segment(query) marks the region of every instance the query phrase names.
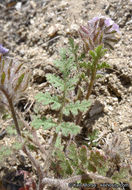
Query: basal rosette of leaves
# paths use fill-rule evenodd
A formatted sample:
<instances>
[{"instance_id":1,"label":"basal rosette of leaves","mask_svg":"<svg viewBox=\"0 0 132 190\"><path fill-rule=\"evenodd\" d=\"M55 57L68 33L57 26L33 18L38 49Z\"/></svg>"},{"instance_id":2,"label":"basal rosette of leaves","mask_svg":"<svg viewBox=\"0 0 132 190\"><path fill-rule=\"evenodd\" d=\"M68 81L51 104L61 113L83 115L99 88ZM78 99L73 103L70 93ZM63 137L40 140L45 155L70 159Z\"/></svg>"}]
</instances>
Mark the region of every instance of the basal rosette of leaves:
<instances>
[{"instance_id":1,"label":"basal rosette of leaves","mask_svg":"<svg viewBox=\"0 0 132 190\"><path fill-rule=\"evenodd\" d=\"M129 178L130 180L131 178L129 171L129 168L127 164L126 165L122 165L119 158L118 163L118 165L116 158L114 159L111 158L112 155L105 152L96 148L92 150L90 150L87 146L83 145L81 147L77 147L77 146L74 142L70 142L72 143L67 147L67 153L64 152L59 149L56 149L55 155L54 159L52 163L52 168L55 173L56 177L67 177L70 175L80 175L87 174L87 172L92 172L96 174L98 173L98 174L102 176L112 178L113 182L119 184L117 183L123 182L127 183ZM83 183L105 183L104 181L96 180L89 177L86 181L80 181Z\"/></svg>"},{"instance_id":2,"label":"basal rosette of leaves","mask_svg":"<svg viewBox=\"0 0 132 190\"><path fill-rule=\"evenodd\" d=\"M113 44L111 43L115 43L118 42L120 38L120 34L119 27L111 18L108 18L104 16L98 16L100 17L95 17L89 21L88 22L86 26L81 26L79 32L80 35L84 43L84 48L85 52L89 52L87 51L92 50L99 45L102 44L106 47L106 46L112 49L113 49Z\"/></svg>"}]
</instances>

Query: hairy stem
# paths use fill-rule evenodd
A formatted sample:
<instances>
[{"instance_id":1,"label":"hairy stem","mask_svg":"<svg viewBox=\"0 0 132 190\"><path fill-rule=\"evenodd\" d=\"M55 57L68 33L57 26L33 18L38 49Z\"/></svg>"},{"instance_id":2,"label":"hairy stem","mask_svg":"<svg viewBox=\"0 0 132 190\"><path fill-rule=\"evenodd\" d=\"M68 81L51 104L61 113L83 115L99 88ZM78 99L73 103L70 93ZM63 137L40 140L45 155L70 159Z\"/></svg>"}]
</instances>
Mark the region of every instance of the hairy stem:
<instances>
[{"instance_id":1,"label":"hairy stem","mask_svg":"<svg viewBox=\"0 0 132 190\"><path fill-rule=\"evenodd\" d=\"M95 182L100 183L111 183L115 182L111 179L107 177L102 176L91 172L87 172L87 174L74 176L66 179L56 179L48 178L44 178L42 181L43 184L47 184L51 186L54 186L61 189L62 190L69 190L71 189L70 184L77 182L75 181L80 181L85 179L85 180L89 178L89 177L93 179Z\"/></svg>"},{"instance_id":2,"label":"hairy stem","mask_svg":"<svg viewBox=\"0 0 132 190\"><path fill-rule=\"evenodd\" d=\"M86 96L86 100L88 100L91 94L95 80L96 76L96 71L97 71L96 67L98 62L98 58L97 60L95 60L94 64L93 62L94 67L93 68L90 82L87 92Z\"/></svg>"},{"instance_id":3,"label":"hairy stem","mask_svg":"<svg viewBox=\"0 0 132 190\"><path fill-rule=\"evenodd\" d=\"M48 153L48 155L45 162L44 170L45 174L48 168L49 168L52 154L54 150L55 145L57 138L60 133L56 133L55 131L53 138L52 139L52 143L51 141L50 147ZM58 125L62 122L63 116L63 109L65 105L66 97L66 91L67 89L65 84L62 100L62 104L60 109L58 121ZM66 79L64 79L65 81L66 83Z\"/></svg>"},{"instance_id":4,"label":"hairy stem","mask_svg":"<svg viewBox=\"0 0 132 190\"><path fill-rule=\"evenodd\" d=\"M94 84L95 81L97 68L96 69L98 62L98 58L96 58L93 63L93 67L91 77L89 86L87 91L86 98L84 99L88 100L91 94ZM76 124L79 125L81 121L83 115L82 112L79 112L79 113L76 120Z\"/></svg>"},{"instance_id":5,"label":"hairy stem","mask_svg":"<svg viewBox=\"0 0 132 190\"><path fill-rule=\"evenodd\" d=\"M0 89L6 97L8 101L10 110L12 114L12 116L15 126L16 130L18 135L21 136L21 132L19 128L18 120L17 119L16 114L12 100L12 98L10 98L10 97L6 91L5 89L0 86Z\"/></svg>"}]
</instances>

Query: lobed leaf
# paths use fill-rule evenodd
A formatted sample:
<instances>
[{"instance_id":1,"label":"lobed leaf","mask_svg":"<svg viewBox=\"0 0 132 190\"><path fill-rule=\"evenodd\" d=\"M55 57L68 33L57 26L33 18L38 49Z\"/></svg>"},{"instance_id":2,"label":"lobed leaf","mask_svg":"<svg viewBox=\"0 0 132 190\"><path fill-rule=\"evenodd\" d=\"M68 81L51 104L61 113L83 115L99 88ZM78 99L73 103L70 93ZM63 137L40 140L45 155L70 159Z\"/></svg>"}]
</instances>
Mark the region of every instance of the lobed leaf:
<instances>
[{"instance_id":1,"label":"lobed leaf","mask_svg":"<svg viewBox=\"0 0 132 190\"><path fill-rule=\"evenodd\" d=\"M63 115L64 113L67 117L70 113L71 111L73 115L77 115L78 114L78 110L82 111L83 112L87 111L87 110L90 106L91 105L89 101L85 100L84 99L81 103L79 100L74 103L73 102L66 105L64 109L63 110Z\"/></svg>"},{"instance_id":2,"label":"lobed leaf","mask_svg":"<svg viewBox=\"0 0 132 190\"><path fill-rule=\"evenodd\" d=\"M46 119L46 117L44 117L41 119L37 117L35 117L32 122L31 124L35 129L39 129L41 127L45 130L49 129L53 127L56 127L57 124L55 122L54 123L52 119Z\"/></svg>"},{"instance_id":3,"label":"lobed leaf","mask_svg":"<svg viewBox=\"0 0 132 190\"><path fill-rule=\"evenodd\" d=\"M52 103L51 108L54 110L58 110L60 108L61 104L60 105L59 100L57 96L51 96L50 93L46 92L47 93L38 93L35 97L35 98L39 103L40 101L43 105L47 105Z\"/></svg>"},{"instance_id":4,"label":"lobed leaf","mask_svg":"<svg viewBox=\"0 0 132 190\"><path fill-rule=\"evenodd\" d=\"M77 167L78 167L79 162L77 148L76 144L73 142L68 146L68 157L72 166Z\"/></svg>"},{"instance_id":5,"label":"lobed leaf","mask_svg":"<svg viewBox=\"0 0 132 190\"><path fill-rule=\"evenodd\" d=\"M67 122L62 122L61 124L56 127L56 131L58 134L60 130L64 136L68 136L69 134L73 135L77 135L80 131L80 126L73 124L75 123Z\"/></svg>"},{"instance_id":6,"label":"lobed leaf","mask_svg":"<svg viewBox=\"0 0 132 190\"><path fill-rule=\"evenodd\" d=\"M62 91L64 91L64 82L60 77L56 76L53 74L47 74L46 77L49 83L50 83L56 88L58 88Z\"/></svg>"}]
</instances>

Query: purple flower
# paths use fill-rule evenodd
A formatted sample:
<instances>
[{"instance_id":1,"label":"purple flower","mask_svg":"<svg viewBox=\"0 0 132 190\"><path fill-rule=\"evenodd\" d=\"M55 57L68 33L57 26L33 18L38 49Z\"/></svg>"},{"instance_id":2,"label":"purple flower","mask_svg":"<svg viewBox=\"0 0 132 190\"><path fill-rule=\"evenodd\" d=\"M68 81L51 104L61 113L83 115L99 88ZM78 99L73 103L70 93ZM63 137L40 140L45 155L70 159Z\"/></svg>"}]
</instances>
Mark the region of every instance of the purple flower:
<instances>
[{"instance_id":1,"label":"purple flower","mask_svg":"<svg viewBox=\"0 0 132 190\"><path fill-rule=\"evenodd\" d=\"M8 53L9 51L10 50L4 47L0 44L0 54L4 54L3 55Z\"/></svg>"},{"instance_id":2,"label":"purple flower","mask_svg":"<svg viewBox=\"0 0 132 190\"><path fill-rule=\"evenodd\" d=\"M80 35L84 43L84 48L86 52L90 50L92 50L96 47L101 44L104 44L104 46L109 46L112 50L113 48L113 47L111 43L112 42L116 43L119 39L119 33L120 35L119 27L114 21L109 18L103 17L105 16L101 16L99 17L95 17L89 21L88 20L87 26L81 26L79 30Z\"/></svg>"}]
</instances>

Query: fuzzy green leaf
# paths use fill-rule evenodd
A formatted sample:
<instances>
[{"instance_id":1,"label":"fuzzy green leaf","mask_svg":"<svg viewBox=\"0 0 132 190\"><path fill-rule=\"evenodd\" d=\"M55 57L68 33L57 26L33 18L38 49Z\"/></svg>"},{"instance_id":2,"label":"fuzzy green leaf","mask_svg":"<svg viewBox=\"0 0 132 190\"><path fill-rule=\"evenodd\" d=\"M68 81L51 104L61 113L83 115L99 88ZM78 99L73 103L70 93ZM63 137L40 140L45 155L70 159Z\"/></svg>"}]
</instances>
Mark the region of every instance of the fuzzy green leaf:
<instances>
[{"instance_id":1,"label":"fuzzy green leaf","mask_svg":"<svg viewBox=\"0 0 132 190\"><path fill-rule=\"evenodd\" d=\"M72 56L68 56L66 50L64 49L63 48L60 52L60 59L55 61L54 62L55 66L64 74L67 74L67 77L70 73L71 69L73 69L74 57Z\"/></svg>"},{"instance_id":2,"label":"fuzzy green leaf","mask_svg":"<svg viewBox=\"0 0 132 190\"><path fill-rule=\"evenodd\" d=\"M71 91L77 83L79 79L79 78L80 77L76 76L72 78L69 78L66 82L66 84L65 84L68 91Z\"/></svg>"},{"instance_id":3,"label":"fuzzy green leaf","mask_svg":"<svg viewBox=\"0 0 132 190\"><path fill-rule=\"evenodd\" d=\"M120 170L121 171L115 171L115 172L112 177L112 179L116 182L121 182L122 181L123 182L129 179L130 174L129 173L129 168L125 167L121 167Z\"/></svg>"},{"instance_id":4,"label":"fuzzy green leaf","mask_svg":"<svg viewBox=\"0 0 132 190\"><path fill-rule=\"evenodd\" d=\"M60 168L59 170L61 175L64 176L70 175L74 172L73 171L70 164L68 159L66 159L66 157L63 151L62 151L58 149L57 149L55 153L56 153L57 160L60 162L58 163Z\"/></svg>"},{"instance_id":5,"label":"fuzzy green leaf","mask_svg":"<svg viewBox=\"0 0 132 190\"><path fill-rule=\"evenodd\" d=\"M68 157L70 161L71 165L77 168L79 163L78 156L77 147L75 143L73 141L68 147Z\"/></svg>"},{"instance_id":6,"label":"fuzzy green leaf","mask_svg":"<svg viewBox=\"0 0 132 190\"><path fill-rule=\"evenodd\" d=\"M61 143L61 137L59 136L58 135L56 141L55 146L57 149L58 147L60 151L61 150L62 151L64 147Z\"/></svg>"},{"instance_id":7,"label":"fuzzy green leaf","mask_svg":"<svg viewBox=\"0 0 132 190\"><path fill-rule=\"evenodd\" d=\"M12 151L10 147L4 146L5 147L0 147L0 162L4 160L5 158L12 154Z\"/></svg>"},{"instance_id":8,"label":"fuzzy green leaf","mask_svg":"<svg viewBox=\"0 0 132 190\"><path fill-rule=\"evenodd\" d=\"M33 122L32 120L32 125L35 129L39 129L41 127L45 130L49 129L53 127L56 127L57 124L56 123L51 120L53 119L46 119L44 116L42 119L35 117L37 118L34 118Z\"/></svg>"},{"instance_id":9,"label":"fuzzy green leaf","mask_svg":"<svg viewBox=\"0 0 132 190\"><path fill-rule=\"evenodd\" d=\"M62 91L64 91L64 82L60 77L56 76L53 74L47 74L46 77L48 81L49 82L56 88L58 88Z\"/></svg>"},{"instance_id":10,"label":"fuzzy green leaf","mask_svg":"<svg viewBox=\"0 0 132 190\"><path fill-rule=\"evenodd\" d=\"M68 122L64 122L62 123L56 127L56 132L59 133L57 132L62 131L62 133L64 136L68 136L69 134L73 135L77 135L80 131L80 127L74 124L75 123Z\"/></svg>"},{"instance_id":11,"label":"fuzzy green leaf","mask_svg":"<svg viewBox=\"0 0 132 190\"><path fill-rule=\"evenodd\" d=\"M74 103L70 103L66 105L63 111L63 115L64 114L68 116L70 114L70 110L74 115L76 115L78 114L78 110L79 110L83 112L87 111L87 110L90 106L91 105L89 101L85 100L81 101L83 102L78 101Z\"/></svg>"},{"instance_id":12,"label":"fuzzy green leaf","mask_svg":"<svg viewBox=\"0 0 132 190\"><path fill-rule=\"evenodd\" d=\"M96 55L94 51L92 49L91 51L90 49L89 54L93 59L94 61L96 59Z\"/></svg>"},{"instance_id":13,"label":"fuzzy green leaf","mask_svg":"<svg viewBox=\"0 0 132 190\"><path fill-rule=\"evenodd\" d=\"M16 135L17 133L14 125L12 126L8 126L6 129L6 130L9 135Z\"/></svg>"},{"instance_id":14,"label":"fuzzy green leaf","mask_svg":"<svg viewBox=\"0 0 132 190\"><path fill-rule=\"evenodd\" d=\"M51 108L54 110L58 110L60 108L61 104L60 104L57 96L51 96L50 93L46 92L47 93L38 93L35 97L35 98L39 103L40 101L43 105L47 105L52 103Z\"/></svg>"},{"instance_id":15,"label":"fuzzy green leaf","mask_svg":"<svg viewBox=\"0 0 132 190\"><path fill-rule=\"evenodd\" d=\"M23 143L18 142L20 143L16 142L14 144L13 142L12 148L15 150L20 150L22 147Z\"/></svg>"},{"instance_id":16,"label":"fuzzy green leaf","mask_svg":"<svg viewBox=\"0 0 132 190\"><path fill-rule=\"evenodd\" d=\"M84 144L83 147L82 145L79 151L79 158L83 164L83 165L87 164L88 160L87 152L87 148Z\"/></svg>"},{"instance_id":17,"label":"fuzzy green leaf","mask_svg":"<svg viewBox=\"0 0 132 190\"><path fill-rule=\"evenodd\" d=\"M110 65L105 62L101 62L103 63L97 65L97 70L98 70L106 68L110 68Z\"/></svg>"},{"instance_id":18,"label":"fuzzy green leaf","mask_svg":"<svg viewBox=\"0 0 132 190\"><path fill-rule=\"evenodd\" d=\"M69 43L72 49L74 49L74 38L69 38Z\"/></svg>"},{"instance_id":19,"label":"fuzzy green leaf","mask_svg":"<svg viewBox=\"0 0 132 190\"><path fill-rule=\"evenodd\" d=\"M96 49L95 47L95 51L98 57L100 57L102 51L103 45L99 45Z\"/></svg>"}]
</instances>

